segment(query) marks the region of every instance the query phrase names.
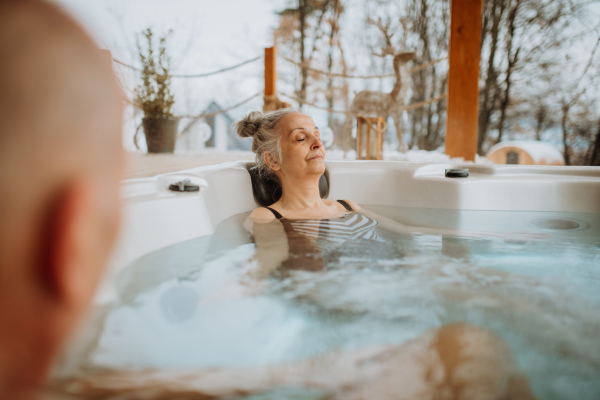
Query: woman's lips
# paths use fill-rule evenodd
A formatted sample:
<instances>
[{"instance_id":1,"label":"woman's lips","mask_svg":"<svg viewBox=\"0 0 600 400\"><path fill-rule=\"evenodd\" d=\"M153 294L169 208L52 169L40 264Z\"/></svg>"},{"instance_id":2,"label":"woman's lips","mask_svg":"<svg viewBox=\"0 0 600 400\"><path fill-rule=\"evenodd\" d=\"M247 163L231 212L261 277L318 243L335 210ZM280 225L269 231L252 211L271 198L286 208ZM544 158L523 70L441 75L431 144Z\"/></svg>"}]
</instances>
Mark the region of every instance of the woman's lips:
<instances>
[{"instance_id":1,"label":"woman's lips","mask_svg":"<svg viewBox=\"0 0 600 400\"><path fill-rule=\"evenodd\" d=\"M317 155L308 159L309 161L312 160L323 160L323 156L321 155Z\"/></svg>"}]
</instances>

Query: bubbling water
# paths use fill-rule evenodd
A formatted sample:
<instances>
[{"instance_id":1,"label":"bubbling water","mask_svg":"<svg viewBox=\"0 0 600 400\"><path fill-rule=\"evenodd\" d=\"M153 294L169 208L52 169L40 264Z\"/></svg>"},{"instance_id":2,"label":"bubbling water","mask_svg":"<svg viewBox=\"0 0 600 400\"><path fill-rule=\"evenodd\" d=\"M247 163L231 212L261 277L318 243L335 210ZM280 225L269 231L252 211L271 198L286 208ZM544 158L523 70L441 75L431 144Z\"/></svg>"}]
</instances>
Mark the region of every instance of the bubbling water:
<instances>
[{"instance_id":1,"label":"bubbling water","mask_svg":"<svg viewBox=\"0 0 600 400\"><path fill-rule=\"evenodd\" d=\"M506 342L539 399L573 398L594 400L600 392L600 289L600 214L431 210L399 207L364 206L369 210L407 226L452 229L482 233L463 237L440 234L399 234L377 227L377 237L353 238L319 246L319 236L312 237L315 247L310 254L288 254L288 260L295 257L303 263L318 262L318 267L285 269L285 262L265 275L255 273L264 269L254 238L240 226L248 214L237 215L221 223L214 235L180 243L142 257L124 270L117 279L121 299L111 307L86 361L87 368L198 368L249 365L275 365L324 354L334 350L349 351L375 345L400 345L428 330L458 321L489 328ZM312 390L293 391L296 398L319 398ZM294 249L293 237L288 238L288 248Z\"/></svg>"}]
</instances>

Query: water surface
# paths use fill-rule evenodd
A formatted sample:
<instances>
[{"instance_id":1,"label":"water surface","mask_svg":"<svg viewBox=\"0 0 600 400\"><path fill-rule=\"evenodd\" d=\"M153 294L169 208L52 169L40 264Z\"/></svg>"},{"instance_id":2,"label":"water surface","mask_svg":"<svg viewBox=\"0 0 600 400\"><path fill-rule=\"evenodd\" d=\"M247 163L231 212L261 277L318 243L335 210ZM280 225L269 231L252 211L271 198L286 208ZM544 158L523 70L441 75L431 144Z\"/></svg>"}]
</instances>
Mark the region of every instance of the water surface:
<instances>
[{"instance_id":1,"label":"water surface","mask_svg":"<svg viewBox=\"0 0 600 400\"><path fill-rule=\"evenodd\" d=\"M264 268L253 236L241 226L248 214L239 214L220 223L215 234L179 243L141 257L123 270L116 281L120 297L107 314L100 336L87 361L87 366L117 368L191 368L282 363L317 355L336 349L355 349L375 344L400 344L430 329L459 320L489 328L508 343L521 370L528 376L533 390L540 399L600 399L600 214L536 212L460 211L366 205L367 209L410 227L461 229L465 236L430 234L399 234L377 227L375 237L350 239L336 243L315 236L300 246L288 242L288 252L308 248L304 254L291 254L283 265ZM315 398L312 392L295 392L288 398ZM282 248L275 242L273 254Z\"/></svg>"}]
</instances>

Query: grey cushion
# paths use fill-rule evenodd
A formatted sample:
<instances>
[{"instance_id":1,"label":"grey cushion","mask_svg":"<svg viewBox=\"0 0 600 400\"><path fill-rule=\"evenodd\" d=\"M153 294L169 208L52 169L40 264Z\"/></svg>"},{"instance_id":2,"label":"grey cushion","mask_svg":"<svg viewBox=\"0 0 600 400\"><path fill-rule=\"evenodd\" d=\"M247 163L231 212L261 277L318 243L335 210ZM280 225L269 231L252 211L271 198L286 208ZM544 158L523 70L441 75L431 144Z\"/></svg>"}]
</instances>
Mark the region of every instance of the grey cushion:
<instances>
[{"instance_id":1,"label":"grey cushion","mask_svg":"<svg viewBox=\"0 0 600 400\"><path fill-rule=\"evenodd\" d=\"M251 162L244 165L249 172L252 183L253 194L256 202L262 207L270 206L279 200L282 194L281 186L278 180L259 176L256 164L257 163ZM321 198L327 198L329 191L329 174L326 168L324 175L320 176L319 185L320 194Z\"/></svg>"}]
</instances>

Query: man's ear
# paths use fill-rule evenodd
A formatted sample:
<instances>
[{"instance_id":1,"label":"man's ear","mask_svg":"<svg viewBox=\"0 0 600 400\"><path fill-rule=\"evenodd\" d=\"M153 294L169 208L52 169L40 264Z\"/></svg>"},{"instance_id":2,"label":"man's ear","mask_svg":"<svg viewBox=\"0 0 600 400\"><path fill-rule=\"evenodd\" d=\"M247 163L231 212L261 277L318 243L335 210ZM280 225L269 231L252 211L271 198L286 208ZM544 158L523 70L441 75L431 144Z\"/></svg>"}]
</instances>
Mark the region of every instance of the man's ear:
<instances>
[{"instance_id":1,"label":"man's ear","mask_svg":"<svg viewBox=\"0 0 600 400\"><path fill-rule=\"evenodd\" d=\"M50 214L47 236L43 238L48 247L46 262L42 263L44 270L42 274L43 283L58 302L69 307L86 307L94 293L101 274L103 260L97 260L98 256L103 259L103 255L98 253L99 245L97 204L95 200L93 184L82 181L78 181L67 185L58 198Z\"/></svg>"},{"instance_id":2,"label":"man's ear","mask_svg":"<svg viewBox=\"0 0 600 400\"><path fill-rule=\"evenodd\" d=\"M264 153L263 158L266 163L273 171L277 171L281 169L279 162L269 153L268 152Z\"/></svg>"}]
</instances>

